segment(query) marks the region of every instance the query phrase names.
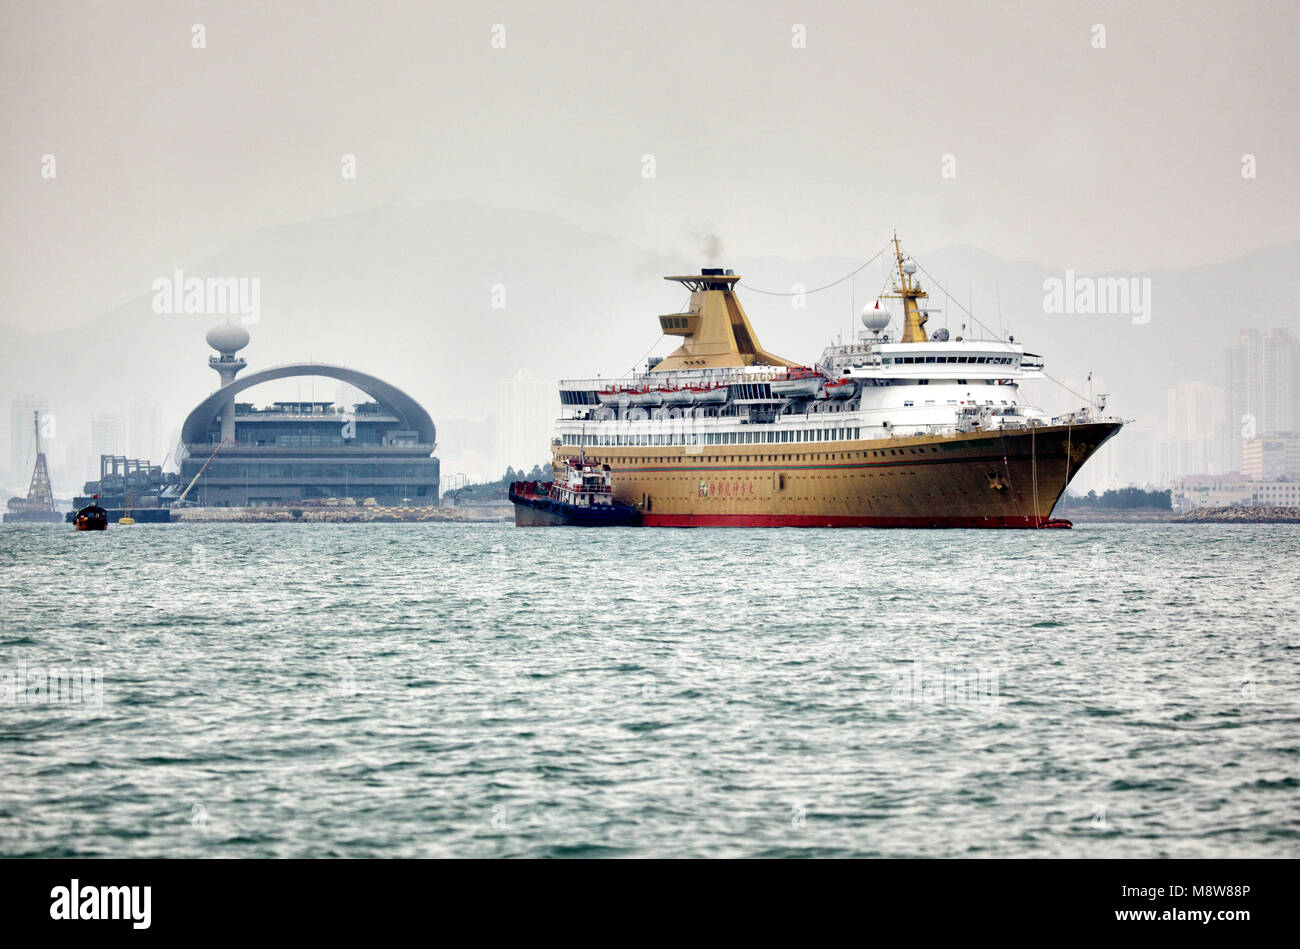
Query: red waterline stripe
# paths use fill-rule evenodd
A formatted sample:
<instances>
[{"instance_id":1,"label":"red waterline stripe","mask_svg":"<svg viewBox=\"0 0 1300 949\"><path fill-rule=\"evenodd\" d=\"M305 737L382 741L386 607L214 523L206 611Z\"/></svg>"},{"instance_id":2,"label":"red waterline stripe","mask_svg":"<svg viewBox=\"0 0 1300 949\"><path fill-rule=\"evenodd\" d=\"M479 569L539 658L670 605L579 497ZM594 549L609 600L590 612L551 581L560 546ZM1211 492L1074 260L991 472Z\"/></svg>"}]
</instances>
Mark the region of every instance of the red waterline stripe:
<instances>
[{"instance_id":1,"label":"red waterline stripe","mask_svg":"<svg viewBox=\"0 0 1300 949\"><path fill-rule=\"evenodd\" d=\"M1049 519L1044 516L1023 515L1011 516L900 516L896 517L817 515L749 514L666 514L644 513L642 519L643 526L660 527L853 527L946 528L1036 528Z\"/></svg>"}]
</instances>

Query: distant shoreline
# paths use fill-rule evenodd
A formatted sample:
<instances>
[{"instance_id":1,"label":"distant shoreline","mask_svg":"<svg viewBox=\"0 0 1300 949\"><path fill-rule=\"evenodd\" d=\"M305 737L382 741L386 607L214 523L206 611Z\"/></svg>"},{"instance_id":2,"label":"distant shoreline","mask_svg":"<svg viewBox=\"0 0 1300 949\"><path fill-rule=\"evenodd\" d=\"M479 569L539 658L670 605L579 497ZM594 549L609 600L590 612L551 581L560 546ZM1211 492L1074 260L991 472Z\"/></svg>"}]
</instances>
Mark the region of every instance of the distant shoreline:
<instances>
[{"instance_id":1,"label":"distant shoreline","mask_svg":"<svg viewBox=\"0 0 1300 949\"><path fill-rule=\"evenodd\" d=\"M1067 518L1077 524L1110 523L1233 524L1259 524L1300 523L1300 507L1254 507L1233 506L1200 508L1181 515L1174 511L1148 509L1122 510L1076 509L1056 510L1056 516Z\"/></svg>"},{"instance_id":2,"label":"distant shoreline","mask_svg":"<svg viewBox=\"0 0 1300 949\"><path fill-rule=\"evenodd\" d=\"M1255 507L1232 506L1228 507L1200 508L1179 516L1176 523L1206 523L1261 524L1300 523L1300 507Z\"/></svg>"},{"instance_id":3,"label":"distant shoreline","mask_svg":"<svg viewBox=\"0 0 1300 949\"><path fill-rule=\"evenodd\" d=\"M1069 508L1065 509L1057 508L1054 512L1054 516L1065 518L1078 523L1154 523L1175 521L1179 515L1172 510L1165 510L1149 508L1133 509Z\"/></svg>"},{"instance_id":4,"label":"distant shoreline","mask_svg":"<svg viewBox=\"0 0 1300 949\"><path fill-rule=\"evenodd\" d=\"M507 502L504 508L489 504L452 507L319 507L289 508L204 508L174 509L171 514L171 523L458 523L494 523L512 520L512 512Z\"/></svg>"}]
</instances>

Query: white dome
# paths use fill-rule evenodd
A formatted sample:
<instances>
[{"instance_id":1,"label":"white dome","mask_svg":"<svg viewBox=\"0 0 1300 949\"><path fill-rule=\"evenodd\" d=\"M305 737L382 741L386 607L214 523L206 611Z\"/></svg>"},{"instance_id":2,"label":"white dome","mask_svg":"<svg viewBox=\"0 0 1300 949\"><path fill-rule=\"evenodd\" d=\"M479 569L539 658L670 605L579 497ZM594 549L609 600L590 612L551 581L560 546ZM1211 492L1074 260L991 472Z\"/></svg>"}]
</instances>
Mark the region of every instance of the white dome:
<instances>
[{"instance_id":1,"label":"white dome","mask_svg":"<svg viewBox=\"0 0 1300 949\"><path fill-rule=\"evenodd\" d=\"M210 347L224 354L232 354L247 345L250 339L249 333L241 326L230 324L221 324L210 329L206 335L206 341Z\"/></svg>"},{"instance_id":2,"label":"white dome","mask_svg":"<svg viewBox=\"0 0 1300 949\"><path fill-rule=\"evenodd\" d=\"M867 304L864 308L861 315L861 322L869 331L878 332L888 326L891 318L889 310L877 299L872 303Z\"/></svg>"},{"instance_id":3,"label":"white dome","mask_svg":"<svg viewBox=\"0 0 1300 949\"><path fill-rule=\"evenodd\" d=\"M909 275L912 275L916 273L918 268L914 261L908 260L903 263L902 268L903 272Z\"/></svg>"}]
</instances>

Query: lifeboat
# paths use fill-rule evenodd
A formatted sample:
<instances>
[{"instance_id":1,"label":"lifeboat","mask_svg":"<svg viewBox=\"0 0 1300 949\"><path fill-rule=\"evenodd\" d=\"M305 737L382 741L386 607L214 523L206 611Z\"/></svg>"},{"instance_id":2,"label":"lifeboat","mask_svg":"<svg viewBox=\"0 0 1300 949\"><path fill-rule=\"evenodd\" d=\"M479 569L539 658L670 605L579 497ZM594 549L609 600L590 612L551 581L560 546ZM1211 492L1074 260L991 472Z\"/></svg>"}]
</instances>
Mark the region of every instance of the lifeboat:
<instances>
[{"instance_id":1,"label":"lifeboat","mask_svg":"<svg viewBox=\"0 0 1300 949\"><path fill-rule=\"evenodd\" d=\"M810 398L815 397L823 381L821 373L815 370L803 368L795 368L778 375L770 384L771 391L775 395L787 398Z\"/></svg>"},{"instance_id":2,"label":"lifeboat","mask_svg":"<svg viewBox=\"0 0 1300 949\"><path fill-rule=\"evenodd\" d=\"M108 512L96 503L80 508L73 522L78 531L99 531L106 530L108 523ZM93 495L93 500L97 502L98 495Z\"/></svg>"},{"instance_id":3,"label":"lifeboat","mask_svg":"<svg viewBox=\"0 0 1300 949\"><path fill-rule=\"evenodd\" d=\"M668 386L661 386L656 389L665 405L678 405L687 404L694 401L688 387L684 387Z\"/></svg>"},{"instance_id":4,"label":"lifeboat","mask_svg":"<svg viewBox=\"0 0 1300 949\"><path fill-rule=\"evenodd\" d=\"M604 389L598 390L597 397L598 401L603 405L612 405L616 406L625 402L626 398L625 390L616 386L612 386Z\"/></svg>"},{"instance_id":5,"label":"lifeboat","mask_svg":"<svg viewBox=\"0 0 1300 949\"><path fill-rule=\"evenodd\" d=\"M855 385L851 379L845 378L836 381L827 381L822 387L823 395L828 398L835 399L848 398L854 393Z\"/></svg>"},{"instance_id":6,"label":"lifeboat","mask_svg":"<svg viewBox=\"0 0 1300 949\"><path fill-rule=\"evenodd\" d=\"M698 404L721 404L727 401L729 388L726 384L720 385L701 385L697 386L689 385L683 388L688 393L691 401Z\"/></svg>"},{"instance_id":7,"label":"lifeboat","mask_svg":"<svg viewBox=\"0 0 1300 949\"><path fill-rule=\"evenodd\" d=\"M663 404L663 396L657 388L651 388L647 386L643 386L626 389L628 401L635 406L657 406Z\"/></svg>"}]
</instances>

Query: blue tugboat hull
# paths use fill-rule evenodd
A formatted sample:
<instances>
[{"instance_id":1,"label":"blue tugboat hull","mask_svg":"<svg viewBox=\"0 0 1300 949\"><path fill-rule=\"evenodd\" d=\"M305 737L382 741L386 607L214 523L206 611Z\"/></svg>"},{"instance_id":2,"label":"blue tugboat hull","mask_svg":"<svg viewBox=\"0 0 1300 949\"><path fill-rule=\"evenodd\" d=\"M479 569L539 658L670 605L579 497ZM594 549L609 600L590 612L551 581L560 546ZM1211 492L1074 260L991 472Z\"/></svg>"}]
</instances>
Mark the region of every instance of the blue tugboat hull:
<instances>
[{"instance_id":1,"label":"blue tugboat hull","mask_svg":"<svg viewBox=\"0 0 1300 949\"><path fill-rule=\"evenodd\" d=\"M548 497L521 493L511 490L510 499L514 505L516 526L569 526L590 527L613 526L639 526L641 522L640 512L632 506L616 503L606 507L580 507L554 500Z\"/></svg>"}]
</instances>

